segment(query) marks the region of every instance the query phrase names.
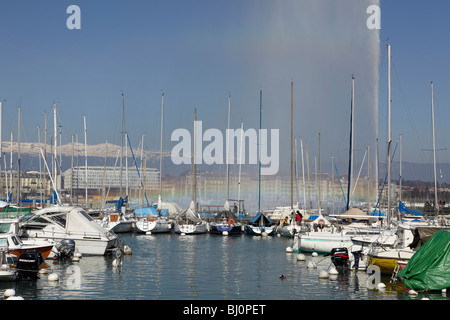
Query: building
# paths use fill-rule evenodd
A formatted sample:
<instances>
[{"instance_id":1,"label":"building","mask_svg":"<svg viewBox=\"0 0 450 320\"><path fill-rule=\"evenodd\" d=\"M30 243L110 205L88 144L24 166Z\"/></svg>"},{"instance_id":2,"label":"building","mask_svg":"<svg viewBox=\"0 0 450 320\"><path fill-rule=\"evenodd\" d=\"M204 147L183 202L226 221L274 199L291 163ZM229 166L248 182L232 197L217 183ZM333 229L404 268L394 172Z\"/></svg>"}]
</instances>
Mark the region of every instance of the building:
<instances>
[{"instance_id":1,"label":"building","mask_svg":"<svg viewBox=\"0 0 450 320\"><path fill-rule=\"evenodd\" d=\"M20 177L20 186L21 192L20 199L31 198L40 198L42 194L42 196L50 196L53 189L48 175L45 175L45 184L44 181L44 174L37 171L29 171L25 172L21 172ZM0 189L1 199L6 199L9 193L12 197L13 202L17 200L18 174L16 170L12 172L6 172L6 177L4 172L1 173L0 178Z\"/></svg>"},{"instance_id":2,"label":"building","mask_svg":"<svg viewBox=\"0 0 450 320\"><path fill-rule=\"evenodd\" d=\"M127 193L126 190L128 187L128 191L141 189L144 185L146 192L155 192L159 190L159 183L160 175L159 170L152 168L146 168L145 171L138 173L135 168L122 169L122 180L120 177L120 169L114 167L88 166L87 171L85 166L71 168L63 172L62 177L62 189L66 191L75 190L86 190L86 186L89 191L100 191L104 189L109 189L113 192L116 192L122 188L123 194Z\"/></svg>"}]
</instances>

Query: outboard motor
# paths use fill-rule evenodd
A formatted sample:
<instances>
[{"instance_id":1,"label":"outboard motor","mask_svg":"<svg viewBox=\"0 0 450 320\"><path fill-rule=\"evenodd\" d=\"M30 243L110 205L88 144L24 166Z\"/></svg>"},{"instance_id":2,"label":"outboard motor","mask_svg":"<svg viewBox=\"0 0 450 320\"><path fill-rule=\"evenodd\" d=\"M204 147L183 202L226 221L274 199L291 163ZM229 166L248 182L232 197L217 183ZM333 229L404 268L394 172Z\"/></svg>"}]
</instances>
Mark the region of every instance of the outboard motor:
<instances>
[{"instance_id":1,"label":"outboard motor","mask_svg":"<svg viewBox=\"0 0 450 320\"><path fill-rule=\"evenodd\" d=\"M349 259L348 251L347 248L333 248L331 251L331 258L332 262L335 266L336 267L348 267Z\"/></svg>"},{"instance_id":2,"label":"outboard motor","mask_svg":"<svg viewBox=\"0 0 450 320\"><path fill-rule=\"evenodd\" d=\"M40 266L44 261L42 254L40 252L32 251L28 251L23 253L19 256L18 261L16 265L16 269L18 272L17 279L22 280L34 280L38 278L38 273L40 269Z\"/></svg>"},{"instance_id":3,"label":"outboard motor","mask_svg":"<svg viewBox=\"0 0 450 320\"><path fill-rule=\"evenodd\" d=\"M63 239L62 241L56 244L57 253L54 257L54 259L63 259L72 257L74 253L75 249L75 241L71 239Z\"/></svg>"}]
</instances>

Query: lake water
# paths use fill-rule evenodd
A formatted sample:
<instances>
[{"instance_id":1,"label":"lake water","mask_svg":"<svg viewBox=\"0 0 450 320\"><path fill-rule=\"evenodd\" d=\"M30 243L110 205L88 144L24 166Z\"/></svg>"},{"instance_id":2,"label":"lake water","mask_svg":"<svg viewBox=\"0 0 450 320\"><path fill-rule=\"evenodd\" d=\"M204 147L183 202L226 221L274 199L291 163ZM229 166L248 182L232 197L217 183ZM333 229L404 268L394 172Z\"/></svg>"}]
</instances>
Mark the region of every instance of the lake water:
<instances>
[{"instance_id":1,"label":"lake water","mask_svg":"<svg viewBox=\"0 0 450 320\"><path fill-rule=\"evenodd\" d=\"M143 235L121 234L121 239L134 250L132 255L124 256L122 268L117 269L112 266L113 256L91 257L84 257L78 262L69 261L65 262L47 261L54 273L58 274L60 278L58 282L53 282L44 277L33 282L0 283L1 300L5 289L14 288L17 294L27 300L274 300L399 300L422 299L424 294L412 298L407 294L403 284L390 285L388 276L380 279L387 285L384 291L367 289L368 275L364 272L341 274L335 279L318 279L319 270L330 268L331 258L322 256L313 257L307 253L307 261L297 261L297 254L287 254L284 249L292 243L290 239L283 237L220 236L210 234L183 236L175 234ZM307 264L310 259L317 263L317 269L307 269ZM450 299L440 294L429 295L429 299ZM280 279L280 275L284 275L287 279Z\"/></svg>"}]
</instances>

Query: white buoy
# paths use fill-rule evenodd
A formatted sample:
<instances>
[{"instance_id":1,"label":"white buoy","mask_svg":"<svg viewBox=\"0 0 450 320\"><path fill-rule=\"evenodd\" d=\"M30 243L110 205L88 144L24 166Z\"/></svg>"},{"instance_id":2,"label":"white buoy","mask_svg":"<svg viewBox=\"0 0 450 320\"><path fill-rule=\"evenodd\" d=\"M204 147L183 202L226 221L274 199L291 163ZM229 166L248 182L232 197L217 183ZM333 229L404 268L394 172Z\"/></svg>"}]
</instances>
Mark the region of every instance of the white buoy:
<instances>
[{"instance_id":1,"label":"white buoy","mask_svg":"<svg viewBox=\"0 0 450 320\"><path fill-rule=\"evenodd\" d=\"M297 256L297 260L300 261L304 261L306 260L306 256L302 253L299 253Z\"/></svg>"},{"instance_id":2,"label":"white buoy","mask_svg":"<svg viewBox=\"0 0 450 320\"><path fill-rule=\"evenodd\" d=\"M83 255L79 252L75 252L74 255L74 257L81 258L82 256Z\"/></svg>"},{"instance_id":3,"label":"white buoy","mask_svg":"<svg viewBox=\"0 0 450 320\"><path fill-rule=\"evenodd\" d=\"M184 236L185 236L185 233L182 233L179 235Z\"/></svg>"},{"instance_id":4,"label":"white buoy","mask_svg":"<svg viewBox=\"0 0 450 320\"><path fill-rule=\"evenodd\" d=\"M267 237L268 236L267 232L263 231L261 235L264 237Z\"/></svg>"},{"instance_id":5,"label":"white buoy","mask_svg":"<svg viewBox=\"0 0 450 320\"><path fill-rule=\"evenodd\" d=\"M329 277L329 275L327 271L325 270L321 270L319 273L319 278L325 279Z\"/></svg>"},{"instance_id":6,"label":"white buoy","mask_svg":"<svg viewBox=\"0 0 450 320\"><path fill-rule=\"evenodd\" d=\"M51 272L50 271L48 268L42 268L44 269L40 269L38 273L41 275L47 274Z\"/></svg>"},{"instance_id":7,"label":"white buoy","mask_svg":"<svg viewBox=\"0 0 450 320\"><path fill-rule=\"evenodd\" d=\"M77 256L74 256L72 259L73 262L79 262L80 260L81 259Z\"/></svg>"},{"instance_id":8,"label":"white buoy","mask_svg":"<svg viewBox=\"0 0 450 320\"><path fill-rule=\"evenodd\" d=\"M307 268L314 269L312 268L316 268L316 264L312 261L309 261L307 265Z\"/></svg>"},{"instance_id":9,"label":"white buoy","mask_svg":"<svg viewBox=\"0 0 450 320\"><path fill-rule=\"evenodd\" d=\"M228 236L228 231L223 231L222 235L224 236Z\"/></svg>"},{"instance_id":10,"label":"white buoy","mask_svg":"<svg viewBox=\"0 0 450 320\"><path fill-rule=\"evenodd\" d=\"M151 231L147 231L146 234L147 235L151 235L153 233Z\"/></svg>"},{"instance_id":11,"label":"white buoy","mask_svg":"<svg viewBox=\"0 0 450 320\"><path fill-rule=\"evenodd\" d=\"M335 281L338 280L338 275L332 275L330 274L329 278L331 281Z\"/></svg>"},{"instance_id":12,"label":"white buoy","mask_svg":"<svg viewBox=\"0 0 450 320\"><path fill-rule=\"evenodd\" d=\"M5 298L9 298L10 297L15 296L15 290L13 289L7 289L6 291L5 289L4 296Z\"/></svg>"},{"instance_id":13,"label":"white buoy","mask_svg":"<svg viewBox=\"0 0 450 320\"><path fill-rule=\"evenodd\" d=\"M277 237L281 237L281 234L279 233L277 233Z\"/></svg>"},{"instance_id":14,"label":"white buoy","mask_svg":"<svg viewBox=\"0 0 450 320\"><path fill-rule=\"evenodd\" d=\"M417 293L416 291L411 289L412 290L409 290L408 294L411 296L417 296L418 295L418 291Z\"/></svg>"},{"instance_id":15,"label":"white buoy","mask_svg":"<svg viewBox=\"0 0 450 320\"><path fill-rule=\"evenodd\" d=\"M387 286L383 283L381 282L377 284L377 289L380 290L384 290L386 287Z\"/></svg>"},{"instance_id":16,"label":"white buoy","mask_svg":"<svg viewBox=\"0 0 450 320\"><path fill-rule=\"evenodd\" d=\"M329 272L330 275L338 275L338 270L337 272L336 268L332 267Z\"/></svg>"},{"instance_id":17,"label":"white buoy","mask_svg":"<svg viewBox=\"0 0 450 320\"><path fill-rule=\"evenodd\" d=\"M10 297L9 297L5 300L24 300L24 298L20 296L12 296Z\"/></svg>"},{"instance_id":18,"label":"white buoy","mask_svg":"<svg viewBox=\"0 0 450 320\"><path fill-rule=\"evenodd\" d=\"M130 255L132 254L132 250L129 246L125 245L123 249L123 253L126 255Z\"/></svg>"},{"instance_id":19,"label":"white buoy","mask_svg":"<svg viewBox=\"0 0 450 320\"><path fill-rule=\"evenodd\" d=\"M313 252L312 255L312 257L317 257L318 255L318 253L317 252Z\"/></svg>"},{"instance_id":20,"label":"white buoy","mask_svg":"<svg viewBox=\"0 0 450 320\"><path fill-rule=\"evenodd\" d=\"M54 273L53 273L49 275L48 278L49 281L59 281L59 277L58 274Z\"/></svg>"},{"instance_id":21,"label":"white buoy","mask_svg":"<svg viewBox=\"0 0 450 320\"><path fill-rule=\"evenodd\" d=\"M293 251L292 247L287 247L286 249L286 253L292 253Z\"/></svg>"}]
</instances>

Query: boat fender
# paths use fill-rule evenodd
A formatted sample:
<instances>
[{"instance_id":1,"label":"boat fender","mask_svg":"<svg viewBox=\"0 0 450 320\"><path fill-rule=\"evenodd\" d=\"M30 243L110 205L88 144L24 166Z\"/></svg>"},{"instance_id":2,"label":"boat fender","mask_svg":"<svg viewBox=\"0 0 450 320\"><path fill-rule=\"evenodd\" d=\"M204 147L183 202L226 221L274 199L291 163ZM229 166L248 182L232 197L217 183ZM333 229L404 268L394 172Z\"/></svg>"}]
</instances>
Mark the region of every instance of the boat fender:
<instances>
[{"instance_id":1,"label":"boat fender","mask_svg":"<svg viewBox=\"0 0 450 320\"><path fill-rule=\"evenodd\" d=\"M234 225L235 225L235 221L233 219L229 219L228 221L228 225L231 225L229 226Z\"/></svg>"},{"instance_id":2,"label":"boat fender","mask_svg":"<svg viewBox=\"0 0 450 320\"><path fill-rule=\"evenodd\" d=\"M322 270L319 272L319 276L318 277L322 279L326 279L329 278L329 275L327 271L326 270Z\"/></svg>"},{"instance_id":3,"label":"boat fender","mask_svg":"<svg viewBox=\"0 0 450 320\"><path fill-rule=\"evenodd\" d=\"M52 273L48 276L48 280L51 281L59 281L59 277L58 274L54 273Z\"/></svg>"},{"instance_id":4,"label":"boat fender","mask_svg":"<svg viewBox=\"0 0 450 320\"><path fill-rule=\"evenodd\" d=\"M321 217L318 221L318 225L320 229L323 229L325 225L325 220L322 218Z\"/></svg>"},{"instance_id":5,"label":"boat fender","mask_svg":"<svg viewBox=\"0 0 450 320\"><path fill-rule=\"evenodd\" d=\"M297 260L300 261L305 261L306 260L306 256L304 254L300 253L299 255L298 253Z\"/></svg>"},{"instance_id":6,"label":"boat fender","mask_svg":"<svg viewBox=\"0 0 450 320\"><path fill-rule=\"evenodd\" d=\"M6 291L5 289L4 296L5 298L9 298L10 297L15 296L15 290L13 289L7 289Z\"/></svg>"}]
</instances>

